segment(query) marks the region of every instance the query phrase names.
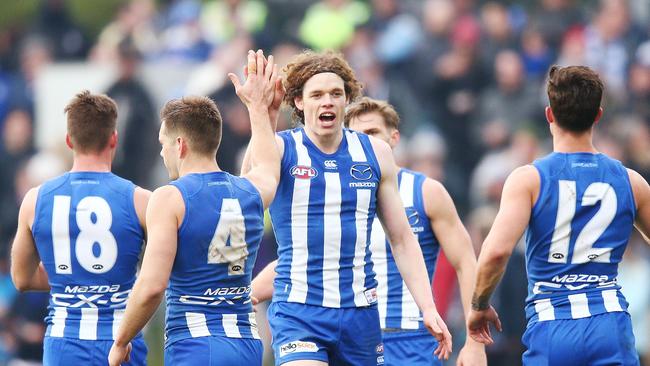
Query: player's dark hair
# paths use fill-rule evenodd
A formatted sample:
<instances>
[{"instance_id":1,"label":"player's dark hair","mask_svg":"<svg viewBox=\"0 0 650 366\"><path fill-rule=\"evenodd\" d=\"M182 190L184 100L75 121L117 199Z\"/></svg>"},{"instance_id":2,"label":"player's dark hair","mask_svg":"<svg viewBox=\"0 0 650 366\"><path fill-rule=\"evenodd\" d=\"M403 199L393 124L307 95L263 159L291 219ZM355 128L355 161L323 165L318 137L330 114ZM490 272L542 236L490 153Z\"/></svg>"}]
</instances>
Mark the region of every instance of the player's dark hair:
<instances>
[{"instance_id":1,"label":"player's dark hair","mask_svg":"<svg viewBox=\"0 0 650 366\"><path fill-rule=\"evenodd\" d=\"M344 122L345 127L349 127L350 121L353 119L366 114L375 112L382 116L385 125L390 129L398 129L400 121L399 116L392 105L384 101L374 99L367 97L363 97L347 107Z\"/></svg>"},{"instance_id":2,"label":"player's dark hair","mask_svg":"<svg viewBox=\"0 0 650 366\"><path fill-rule=\"evenodd\" d=\"M347 101L355 101L361 94L362 85L356 78L353 70L341 54L330 51L320 53L306 50L296 56L283 70L286 75L284 79L284 85L286 93L283 100L293 109L293 116L302 122L304 118L304 113L296 107L294 99L302 96L304 86L307 81L316 74L325 73L333 73L338 75L343 80Z\"/></svg>"},{"instance_id":3,"label":"player's dark hair","mask_svg":"<svg viewBox=\"0 0 650 366\"><path fill-rule=\"evenodd\" d=\"M585 66L571 66L567 67L551 66L549 73L547 91L551 109L557 123L562 129L574 132L582 132L591 128L594 123L600 107L604 86L597 73Z\"/></svg>"},{"instance_id":4,"label":"player's dark hair","mask_svg":"<svg viewBox=\"0 0 650 366\"><path fill-rule=\"evenodd\" d=\"M160 113L160 117L165 126L167 134L180 134L186 139L191 150L201 154L215 154L219 146L222 133L222 120L221 115L214 101L207 97L199 96L187 96L182 98L170 100L165 104Z\"/></svg>"},{"instance_id":5,"label":"player's dark hair","mask_svg":"<svg viewBox=\"0 0 650 366\"><path fill-rule=\"evenodd\" d=\"M73 98L64 109L67 116L67 132L71 140L75 150L84 153L96 153L102 151L107 145L110 137L116 129L117 111L117 105L111 98L105 95L99 95L91 94L88 90L84 90Z\"/></svg>"}]
</instances>

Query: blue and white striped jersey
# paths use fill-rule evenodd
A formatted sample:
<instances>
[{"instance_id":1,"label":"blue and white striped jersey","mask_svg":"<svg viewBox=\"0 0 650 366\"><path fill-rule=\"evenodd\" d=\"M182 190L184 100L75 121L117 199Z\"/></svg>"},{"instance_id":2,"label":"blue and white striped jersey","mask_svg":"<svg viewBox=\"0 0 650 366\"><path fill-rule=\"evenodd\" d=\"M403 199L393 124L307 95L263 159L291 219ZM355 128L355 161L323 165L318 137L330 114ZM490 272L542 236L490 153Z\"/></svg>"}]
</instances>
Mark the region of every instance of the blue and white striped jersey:
<instances>
[{"instance_id":1,"label":"blue and white striped jersey","mask_svg":"<svg viewBox=\"0 0 650 366\"><path fill-rule=\"evenodd\" d=\"M372 229L371 242L372 259L377 280L378 307L382 329L424 329L421 314L414 299L403 280L397 267L384 231L379 220L375 219ZM430 283L434 272L440 247L436 238L425 210L425 204L423 198L423 184L426 178L423 174L405 169L401 169L398 175L399 191L411 228L421 247Z\"/></svg>"},{"instance_id":2,"label":"blue and white striped jersey","mask_svg":"<svg viewBox=\"0 0 650 366\"><path fill-rule=\"evenodd\" d=\"M529 294L526 301L526 314L529 322L563 319L577 319L608 312L627 311L627 303L616 281L620 262L632 230L636 212L636 208L627 171L621 163L602 154L582 153L553 153L533 163L541 178L540 194L533 208L526 236L526 255Z\"/></svg>"},{"instance_id":3,"label":"blue and white striped jersey","mask_svg":"<svg viewBox=\"0 0 650 366\"><path fill-rule=\"evenodd\" d=\"M177 251L166 295L167 312L166 317L166 331L167 345L182 339L210 336L223 336L233 338L259 338L255 316L250 299L252 271L263 233L263 204L259 192L247 179L233 176L224 171L198 174L190 174L170 183L181 191L185 206L185 214L178 232Z\"/></svg>"},{"instance_id":4,"label":"blue and white striped jersey","mask_svg":"<svg viewBox=\"0 0 650 366\"><path fill-rule=\"evenodd\" d=\"M278 259L275 282L274 301L286 301L333 308L369 306L376 303L376 283L371 261L369 247L371 227L376 211L376 197L381 172L368 136L344 129L342 142L334 154L324 154L311 142L302 128L278 133L285 143L281 167L281 179L273 202L270 208L271 217L278 244Z\"/></svg>"},{"instance_id":5,"label":"blue and white striped jersey","mask_svg":"<svg viewBox=\"0 0 650 366\"><path fill-rule=\"evenodd\" d=\"M86 340L112 340L125 310L127 299L135 280L136 268L142 248L144 234L135 211L134 200L134 184L111 173L89 172L74 172L64 174L43 184L39 189L32 231L37 250L47 272L51 289L48 315L45 320L47 327L46 336L72 338Z\"/></svg>"}]
</instances>

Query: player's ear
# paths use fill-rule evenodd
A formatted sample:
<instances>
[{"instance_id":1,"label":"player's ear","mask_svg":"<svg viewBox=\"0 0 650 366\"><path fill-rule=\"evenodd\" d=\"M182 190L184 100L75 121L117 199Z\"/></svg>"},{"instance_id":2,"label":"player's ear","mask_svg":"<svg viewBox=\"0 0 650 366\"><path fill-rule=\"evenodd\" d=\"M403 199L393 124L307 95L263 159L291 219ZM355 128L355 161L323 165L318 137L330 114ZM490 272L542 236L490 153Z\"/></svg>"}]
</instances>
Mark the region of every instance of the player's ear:
<instances>
[{"instance_id":1,"label":"player's ear","mask_svg":"<svg viewBox=\"0 0 650 366\"><path fill-rule=\"evenodd\" d=\"M392 129L389 140L389 145L393 148L398 145L401 136L399 130L395 129Z\"/></svg>"},{"instance_id":2,"label":"player's ear","mask_svg":"<svg viewBox=\"0 0 650 366\"><path fill-rule=\"evenodd\" d=\"M186 156L188 147L187 148L187 143L183 137L179 136L177 137L176 138L176 143L177 153L179 158L183 158Z\"/></svg>"},{"instance_id":3,"label":"player's ear","mask_svg":"<svg viewBox=\"0 0 650 366\"><path fill-rule=\"evenodd\" d=\"M66 134L66 145L71 149L73 149L74 148L72 143L71 138L69 134Z\"/></svg>"},{"instance_id":4,"label":"player's ear","mask_svg":"<svg viewBox=\"0 0 650 366\"><path fill-rule=\"evenodd\" d=\"M603 114L603 108L601 107L599 107L599 109L594 121L594 125L598 123Z\"/></svg>"},{"instance_id":5,"label":"player's ear","mask_svg":"<svg viewBox=\"0 0 650 366\"><path fill-rule=\"evenodd\" d=\"M116 147L117 146L118 138L118 134L116 129L111 135L109 139L109 146L111 149Z\"/></svg>"},{"instance_id":6,"label":"player's ear","mask_svg":"<svg viewBox=\"0 0 650 366\"><path fill-rule=\"evenodd\" d=\"M554 116L552 110L550 106L546 106L545 111L545 115L548 123L550 124L555 122Z\"/></svg>"},{"instance_id":7,"label":"player's ear","mask_svg":"<svg viewBox=\"0 0 650 366\"><path fill-rule=\"evenodd\" d=\"M304 105L302 96L298 96L294 98L294 103L297 109L301 111L305 110L304 109Z\"/></svg>"}]
</instances>

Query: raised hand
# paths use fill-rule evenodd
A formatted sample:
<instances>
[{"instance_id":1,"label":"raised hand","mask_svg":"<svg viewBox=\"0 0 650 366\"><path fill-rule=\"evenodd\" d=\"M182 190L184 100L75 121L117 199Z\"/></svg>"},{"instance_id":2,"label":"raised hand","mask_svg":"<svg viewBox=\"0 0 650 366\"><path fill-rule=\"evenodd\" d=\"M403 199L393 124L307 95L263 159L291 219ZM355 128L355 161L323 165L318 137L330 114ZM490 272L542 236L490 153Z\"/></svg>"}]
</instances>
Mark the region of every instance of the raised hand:
<instances>
[{"instance_id":1,"label":"raised hand","mask_svg":"<svg viewBox=\"0 0 650 366\"><path fill-rule=\"evenodd\" d=\"M238 77L233 73L229 73L228 76L233 84L237 95L248 108L257 107L261 107L268 109L273 104L276 87L278 80L278 68L273 62L273 56L269 56L269 60L266 60L263 53L260 49L256 52L249 50L247 58L247 65L245 69L245 73L246 79L244 84L242 85Z\"/></svg>"},{"instance_id":2,"label":"raised hand","mask_svg":"<svg viewBox=\"0 0 650 366\"><path fill-rule=\"evenodd\" d=\"M472 309L467 317L467 326L470 337L477 342L488 345L493 343L493 338L492 340L489 324L492 323L498 331L502 331L502 329L499 317L494 308L491 306L484 310L476 310Z\"/></svg>"},{"instance_id":3,"label":"raised hand","mask_svg":"<svg viewBox=\"0 0 650 366\"><path fill-rule=\"evenodd\" d=\"M437 311L433 310L434 311L428 311L423 313L423 321L425 326L432 335L437 339L439 344L434 353L439 359L448 359L448 358L452 351L452 337L446 325Z\"/></svg>"}]
</instances>

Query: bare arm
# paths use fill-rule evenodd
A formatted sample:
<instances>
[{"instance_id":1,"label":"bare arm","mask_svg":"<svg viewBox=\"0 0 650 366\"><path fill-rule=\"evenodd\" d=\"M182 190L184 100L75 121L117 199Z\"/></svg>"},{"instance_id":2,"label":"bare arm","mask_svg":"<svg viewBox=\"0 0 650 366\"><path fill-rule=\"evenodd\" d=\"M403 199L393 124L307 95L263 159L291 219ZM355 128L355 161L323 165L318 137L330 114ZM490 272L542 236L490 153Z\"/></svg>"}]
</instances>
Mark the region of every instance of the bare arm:
<instances>
[{"instance_id":1,"label":"bare arm","mask_svg":"<svg viewBox=\"0 0 650 366\"><path fill-rule=\"evenodd\" d=\"M447 258L456 271L460 289L462 305L466 315L469 311L476 273L476 258L469 234L461 222L453 202L443 185L432 179L427 179L423 185L423 195L426 212L434 232ZM483 365L487 362L483 346L467 336L465 347L472 345L468 350L462 349L459 358L459 364Z\"/></svg>"},{"instance_id":2,"label":"bare arm","mask_svg":"<svg viewBox=\"0 0 650 366\"><path fill-rule=\"evenodd\" d=\"M256 73L247 73L245 83L241 85L236 75L229 74L238 96L247 107L251 121L252 137L245 158L245 169L251 168L244 176L251 181L260 192L265 205L268 206L273 199L279 181L281 157L275 142L274 129L271 124L269 112L269 107L273 101L277 82L277 65L273 65L273 56L270 56L267 64L261 51L256 52L248 51L248 70L252 69L250 65L255 65Z\"/></svg>"},{"instance_id":3,"label":"bare arm","mask_svg":"<svg viewBox=\"0 0 650 366\"><path fill-rule=\"evenodd\" d=\"M493 309L489 304L490 298L502 276L512 252L528 225L536 193L539 189L539 175L534 167L529 165L516 169L507 179L504 186L499 210L492 227L483 244L478 261L478 270L476 284L472 299L472 310L468 319L468 325L471 337L480 342L488 344L493 343L486 322L494 322L500 331L500 323Z\"/></svg>"},{"instance_id":4,"label":"bare arm","mask_svg":"<svg viewBox=\"0 0 650 366\"><path fill-rule=\"evenodd\" d=\"M48 282L48 278L44 268L40 262L40 258L33 238L31 228L34 220L36 199L38 195L38 188L32 188L25 196L21 205L19 213L17 229L11 251L11 277L17 289L21 291L49 291L50 287Z\"/></svg>"},{"instance_id":5,"label":"bare arm","mask_svg":"<svg viewBox=\"0 0 650 366\"><path fill-rule=\"evenodd\" d=\"M145 233L145 238L147 233L146 222L146 212L149 199L151 195L151 191L144 189L140 187L136 187L134 194L134 204L137 216L141 226Z\"/></svg>"},{"instance_id":6,"label":"bare arm","mask_svg":"<svg viewBox=\"0 0 650 366\"><path fill-rule=\"evenodd\" d=\"M650 187L648 183L640 174L633 170L628 169L628 172L631 184L637 209L637 214L635 224L635 226L643 236L647 243L650 244Z\"/></svg>"},{"instance_id":7,"label":"bare arm","mask_svg":"<svg viewBox=\"0 0 650 366\"><path fill-rule=\"evenodd\" d=\"M131 294L128 300L125 314L116 336L109 360L111 365L117 365L124 361L125 354L129 343L145 325L159 306L167 286L175 257L177 248L177 230L183 218L185 206L181 195L177 188L168 185L157 189L151 196L147 210L146 219L149 235L148 245L145 251L142 267Z\"/></svg>"},{"instance_id":8,"label":"bare arm","mask_svg":"<svg viewBox=\"0 0 650 366\"><path fill-rule=\"evenodd\" d=\"M371 141L381 169L381 179L378 190L377 198L379 218L386 233L396 263L401 275L414 299L423 314L425 325L429 330L439 341L440 345L435 354L446 359L451 351L451 336L438 313L433 300L430 283L420 247L410 228L397 187L397 168L390 148L387 143L371 137Z\"/></svg>"},{"instance_id":9,"label":"bare arm","mask_svg":"<svg viewBox=\"0 0 650 366\"><path fill-rule=\"evenodd\" d=\"M275 269L277 265L277 260L274 260L265 267L253 280L251 285L252 289L252 297L254 297L256 302L263 302L271 299L273 294L273 285L274 279L276 275Z\"/></svg>"}]
</instances>

